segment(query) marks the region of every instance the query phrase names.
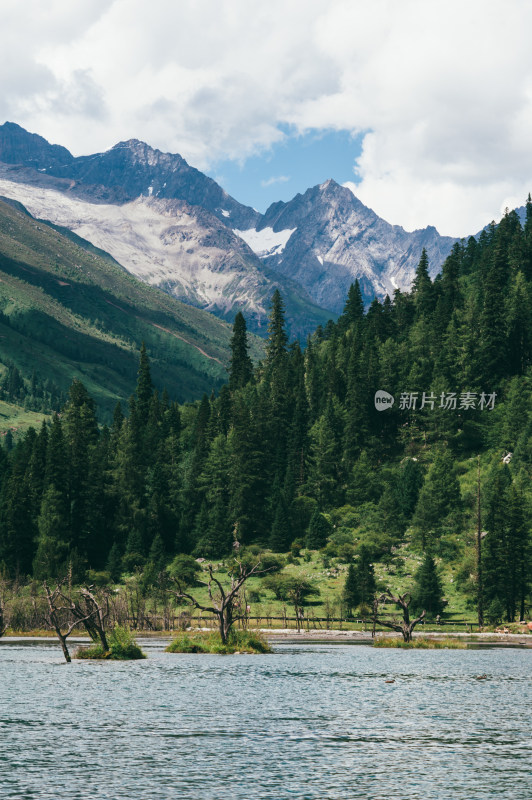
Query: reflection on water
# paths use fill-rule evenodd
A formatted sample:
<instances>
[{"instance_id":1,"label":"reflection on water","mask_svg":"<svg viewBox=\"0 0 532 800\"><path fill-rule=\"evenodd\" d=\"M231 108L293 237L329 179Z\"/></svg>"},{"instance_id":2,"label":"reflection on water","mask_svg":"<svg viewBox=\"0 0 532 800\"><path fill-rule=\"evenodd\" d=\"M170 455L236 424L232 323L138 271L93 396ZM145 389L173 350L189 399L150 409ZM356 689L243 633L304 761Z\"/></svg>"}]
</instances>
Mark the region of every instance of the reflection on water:
<instances>
[{"instance_id":1,"label":"reflection on water","mask_svg":"<svg viewBox=\"0 0 532 800\"><path fill-rule=\"evenodd\" d=\"M398 651L336 645L277 645L275 655L255 656L172 655L163 652L165 642L150 640L142 643L150 658L137 662L77 662L66 666L57 644L0 641L0 797L5 800L160 800L168 798L183 800L436 800L529 800L532 796L532 762L530 725L532 705L531 651L497 649L486 651Z\"/></svg>"}]
</instances>

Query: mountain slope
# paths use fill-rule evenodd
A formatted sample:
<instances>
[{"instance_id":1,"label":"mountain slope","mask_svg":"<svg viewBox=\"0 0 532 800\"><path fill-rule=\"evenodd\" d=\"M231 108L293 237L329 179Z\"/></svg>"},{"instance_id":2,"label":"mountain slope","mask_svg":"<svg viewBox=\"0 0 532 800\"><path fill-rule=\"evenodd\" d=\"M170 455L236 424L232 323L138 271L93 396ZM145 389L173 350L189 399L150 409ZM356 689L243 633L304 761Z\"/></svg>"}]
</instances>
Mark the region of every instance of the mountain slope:
<instances>
[{"instance_id":1,"label":"mountain slope","mask_svg":"<svg viewBox=\"0 0 532 800\"><path fill-rule=\"evenodd\" d=\"M237 231L250 245L268 266L301 284L317 304L341 313L349 287L357 277L367 303L375 297L392 296L395 289L409 290L423 249L427 249L432 275L436 275L456 239L442 236L432 227L410 233L399 226L390 225L361 203L350 190L329 179L323 184L309 189L286 203L278 202L269 208L254 229Z\"/></svg>"},{"instance_id":2,"label":"mountain slope","mask_svg":"<svg viewBox=\"0 0 532 800\"><path fill-rule=\"evenodd\" d=\"M167 387L170 395L180 400L192 399L221 384L226 375L231 328L206 312L183 305L165 294L138 281L108 257L79 244L7 202L0 201L0 362L13 362L27 379L34 369L40 379L49 379L65 390L76 375L86 384L108 415L118 399L125 400L134 389L140 343L145 340L153 365L155 385ZM255 357L260 352L253 342Z\"/></svg>"},{"instance_id":3,"label":"mountain slope","mask_svg":"<svg viewBox=\"0 0 532 800\"><path fill-rule=\"evenodd\" d=\"M132 274L189 304L211 311L223 319L232 321L238 311L244 311L250 329L264 334L271 295L277 287L285 298L290 335L303 338L319 324L323 324L334 314L315 305L306 290L287 276L280 275L264 264L232 229L253 226L261 220L258 212L237 202L212 180L187 164L179 155L166 154L136 140L120 143L107 152L79 158L12 123L0 127L0 194L16 199L25 205L33 215L70 229L107 251Z\"/></svg>"}]
</instances>

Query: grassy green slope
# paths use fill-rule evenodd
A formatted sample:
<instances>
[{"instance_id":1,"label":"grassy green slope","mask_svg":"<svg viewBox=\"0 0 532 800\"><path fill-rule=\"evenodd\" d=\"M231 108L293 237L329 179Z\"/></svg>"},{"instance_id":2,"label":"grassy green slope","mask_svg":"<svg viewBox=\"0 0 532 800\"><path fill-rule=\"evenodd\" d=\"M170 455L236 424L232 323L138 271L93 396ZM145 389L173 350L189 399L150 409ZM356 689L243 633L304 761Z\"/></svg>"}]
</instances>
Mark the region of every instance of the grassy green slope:
<instances>
[{"instance_id":1,"label":"grassy green slope","mask_svg":"<svg viewBox=\"0 0 532 800\"><path fill-rule=\"evenodd\" d=\"M42 221L37 220L10 204L0 201L0 310L5 315L0 324L0 362L13 362L27 378L34 369L41 379L50 378L62 388L67 388L73 377L80 377L107 416L118 399L126 399L134 388L140 343L144 340L150 356L154 381L159 386L166 386L171 396L181 401L192 399L220 385L225 378L231 327L209 314L183 304L134 278L106 255L84 247ZM258 356L260 345L254 341L252 354Z\"/></svg>"}]
</instances>

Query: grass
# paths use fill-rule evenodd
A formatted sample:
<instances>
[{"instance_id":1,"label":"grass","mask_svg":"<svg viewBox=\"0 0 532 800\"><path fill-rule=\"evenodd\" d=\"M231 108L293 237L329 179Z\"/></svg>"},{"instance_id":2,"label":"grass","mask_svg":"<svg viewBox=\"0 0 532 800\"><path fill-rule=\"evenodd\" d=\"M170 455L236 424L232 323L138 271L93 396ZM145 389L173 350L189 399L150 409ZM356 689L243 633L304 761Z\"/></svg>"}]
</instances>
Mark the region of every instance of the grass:
<instances>
[{"instance_id":1,"label":"grass","mask_svg":"<svg viewBox=\"0 0 532 800\"><path fill-rule=\"evenodd\" d=\"M449 637L433 639L423 637L415 638L410 642L405 642L401 639L394 637L376 637L372 646L379 648L421 649L467 649L467 643L463 641Z\"/></svg>"},{"instance_id":2,"label":"grass","mask_svg":"<svg viewBox=\"0 0 532 800\"><path fill-rule=\"evenodd\" d=\"M294 563L288 563L283 570L283 575L305 578L317 586L320 592L305 608L305 617L309 616L309 626L313 628L320 627L312 618L340 617L340 601L349 565L338 558L330 558L330 566L325 567L320 553L316 551L305 551ZM401 593L410 590L413 584L413 578L422 558L407 539L399 545L395 554L401 565L376 562L375 567L376 578L381 586L388 586ZM476 626L476 612L466 607L466 597L455 587L453 566L438 560L443 575L445 595L449 602L443 618L445 625L423 626L425 631L433 629L442 632L469 631L465 625L452 625L454 620L467 623ZM294 608L287 602L277 600L272 591L262 588L262 577L252 577L245 584L247 602L251 608L251 617L261 617L260 627L266 627L266 617L295 617ZM363 630L363 624L345 618L340 627L345 630ZM208 602L207 588L197 587L193 592L200 602ZM227 578L222 561L212 562L218 576L223 581ZM282 620L273 620L272 627L285 627ZM258 600L248 598L252 594L259 596ZM288 626L295 628L297 624L292 620ZM372 628L369 619L366 628ZM331 627L340 626L336 621ZM308 625L305 618L304 629ZM323 621L321 627L326 628Z\"/></svg>"},{"instance_id":3,"label":"grass","mask_svg":"<svg viewBox=\"0 0 532 800\"><path fill-rule=\"evenodd\" d=\"M270 647L263 637L258 633L253 631L239 631L233 630L230 635L227 644L223 644L219 633L215 632L193 631L180 632L167 647L165 652L176 653L231 654L235 653L260 654L272 652Z\"/></svg>"},{"instance_id":4,"label":"grass","mask_svg":"<svg viewBox=\"0 0 532 800\"><path fill-rule=\"evenodd\" d=\"M133 635L129 629L121 626L116 626L109 634L108 638L109 646L109 650L105 651L101 644L96 643L88 647L79 648L76 652L74 658L79 659L102 660L137 660L146 658L146 656L136 643Z\"/></svg>"},{"instance_id":5,"label":"grass","mask_svg":"<svg viewBox=\"0 0 532 800\"><path fill-rule=\"evenodd\" d=\"M39 431L42 421L49 419L49 414L42 412L37 412L26 410L22 407L5 401L0 401L0 436L4 436L10 429L14 439L27 431L30 426Z\"/></svg>"}]
</instances>

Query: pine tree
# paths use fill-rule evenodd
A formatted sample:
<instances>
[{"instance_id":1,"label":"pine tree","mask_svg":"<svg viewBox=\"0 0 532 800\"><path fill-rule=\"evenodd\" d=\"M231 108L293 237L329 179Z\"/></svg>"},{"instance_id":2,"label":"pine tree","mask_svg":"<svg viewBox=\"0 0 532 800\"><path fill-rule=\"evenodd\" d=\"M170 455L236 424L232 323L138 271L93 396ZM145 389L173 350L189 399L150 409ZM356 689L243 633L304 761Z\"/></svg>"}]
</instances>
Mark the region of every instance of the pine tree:
<instances>
[{"instance_id":1,"label":"pine tree","mask_svg":"<svg viewBox=\"0 0 532 800\"><path fill-rule=\"evenodd\" d=\"M441 449L437 454L419 494L415 512L413 522L420 532L422 549L435 545L442 531L451 522L451 517L455 518L455 522L461 507L461 494L452 457L448 449Z\"/></svg>"},{"instance_id":2,"label":"pine tree","mask_svg":"<svg viewBox=\"0 0 532 800\"><path fill-rule=\"evenodd\" d=\"M11 465L5 463L4 470L2 492L2 508L0 532L0 560L5 563L12 577L22 577L31 574L37 534L35 504L40 508L40 498L32 497L32 490L27 462L30 456L25 441L18 444L13 452Z\"/></svg>"},{"instance_id":3,"label":"pine tree","mask_svg":"<svg viewBox=\"0 0 532 800\"><path fill-rule=\"evenodd\" d=\"M415 582L412 594L412 607L419 611L425 610L428 618L434 618L443 613L444 605L442 584L436 566L434 559L430 554L426 554L422 563L415 574L414 578Z\"/></svg>"},{"instance_id":4,"label":"pine tree","mask_svg":"<svg viewBox=\"0 0 532 800\"><path fill-rule=\"evenodd\" d=\"M354 565L350 563L347 574L342 594L342 600L348 612L352 613L360 603L360 595L356 570Z\"/></svg>"},{"instance_id":5,"label":"pine tree","mask_svg":"<svg viewBox=\"0 0 532 800\"><path fill-rule=\"evenodd\" d=\"M418 460L409 458L401 471L398 486L398 496L402 512L407 520L411 517L415 509L418 499L420 490L423 484L423 469Z\"/></svg>"},{"instance_id":6,"label":"pine tree","mask_svg":"<svg viewBox=\"0 0 532 800\"><path fill-rule=\"evenodd\" d=\"M266 362L267 367L271 369L276 369L285 364L287 353L286 347L288 340L285 322L285 307L280 292L276 289L272 297L268 328L268 339L266 345L266 351L267 355Z\"/></svg>"},{"instance_id":7,"label":"pine tree","mask_svg":"<svg viewBox=\"0 0 532 800\"><path fill-rule=\"evenodd\" d=\"M33 575L37 580L48 579L58 579L65 571L68 554L69 522L63 496L56 488L54 484L50 484L44 495L38 520L38 534L37 549L34 560L33 569Z\"/></svg>"},{"instance_id":8,"label":"pine tree","mask_svg":"<svg viewBox=\"0 0 532 800\"><path fill-rule=\"evenodd\" d=\"M149 551L148 561L154 566L156 573L160 573L164 569L166 561L166 553L162 537L157 533L154 538Z\"/></svg>"},{"instance_id":9,"label":"pine tree","mask_svg":"<svg viewBox=\"0 0 532 800\"><path fill-rule=\"evenodd\" d=\"M367 606L371 606L376 590L376 584L373 565L372 561L371 552L367 546L363 545L359 548L359 557L356 566L356 572L359 597L359 604Z\"/></svg>"},{"instance_id":10,"label":"pine tree","mask_svg":"<svg viewBox=\"0 0 532 800\"><path fill-rule=\"evenodd\" d=\"M323 548L327 543L327 538L331 532L331 526L330 524L321 512L316 509L310 521L306 539L306 548L315 550Z\"/></svg>"},{"instance_id":11,"label":"pine tree","mask_svg":"<svg viewBox=\"0 0 532 800\"><path fill-rule=\"evenodd\" d=\"M507 303L507 318L509 369L509 374L523 375L532 362L532 316L530 311L532 294L523 274L520 270L512 280Z\"/></svg>"},{"instance_id":12,"label":"pine tree","mask_svg":"<svg viewBox=\"0 0 532 800\"><path fill-rule=\"evenodd\" d=\"M194 545L193 555L199 557L211 557L211 545L209 533L210 531L210 517L208 507L206 501L203 501L194 521L194 525L192 537Z\"/></svg>"},{"instance_id":13,"label":"pine tree","mask_svg":"<svg viewBox=\"0 0 532 800\"><path fill-rule=\"evenodd\" d=\"M69 546L78 550L80 554L86 554L88 545L87 523L89 507L93 500L88 484L90 456L98 438L98 430L94 402L81 382L75 378L70 388L67 402L62 413L62 426L64 438L65 455L68 461L68 503L70 511L70 527Z\"/></svg>"},{"instance_id":14,"label":"pine tree","mask_svg":"<svg viewBox=\"0 0 532 800\"><path fill-rule=\"evenodd\" d=\"M491 264L482 287L483 295L483 305L480 317L480 336L478 360L481 385L485 387L497 387L503 377L507 374L508 360L508 346L506 328L506 318L504 305L501 301L501 289L507 282L507 267L502 244L498 242L491 259Z\"/></svg>"},{"instance_id":15,"label":"pine tree","mask_svg":"<svg viewBox=\"0 0 532 800\"><path fill-rule=\"evenodd\" d=\"M281 491L278 496L272 527L268 543L270 548L275 552L285 552L289 549L292 539L292 526L288 506L283 492Z\"/></svg>"},{"instance_id":16,"label":"pine tree","mask_svg":"<svg viewBox=\"0 0 532 800\"><path fill-rule=\"evenodd\" d=\"M352 327L359 332L364 320L364 304L358 279L356 279L354 284L351 284L348 291L346 303L342 315L339 319L339 323L340 329L344 329L348 327Z\"/></svg>"},{"instance_id":17,"label":"pine tree","mask_svg":"<svg viewBox=\"0 0 532 800\"><path fill-rule=\"evenodd\" d=\"M242 313L238 312L235 317L233 328L233 334L230 343L231 354L229 374L229 390L234 391L243 388L251 379L253 372L253 365L248 353L247 331L245 319Z\"/></svg>"},{"instance_id":18,"label":"pine tree","mask_svg":"<svg viewBox=\"0 0 532 800\"><path fill-rule=\"evenodd\" d=\"M111 581L117 582L120 580L122 569L122 554L119 546L117 542L114 542L111 548L106 564L106 570L110 573Z\"/></svg>"},{"instance_id":19,"label":"pine tree","mask_svg":"<svg viewBox=\"0 0 532 800\"><path fill-rule=\"evenodd\" d=\"M484 592L484 607L488 609L496 601L505 609L508 585L508 491L511 484L511 475L507 466L496 463L492 466L483 495L485 499L485 515L484 522L487 532L482 549L482 565Z\"/></svg>"},{"instance_id":20,"label":"pine tree","mask_svg":"<svg viewBox=\"0 0 532 800\"><path fill-rule=\"evenodd\" d=\"M416 272L412 287L412 292L415 304L417 318L425 317L426 318L430 315L434 308L434 291L432 282L430 278L428 268L429 264L426 249L423 248L421 256Z\"/></svg>"}]
</instances>

